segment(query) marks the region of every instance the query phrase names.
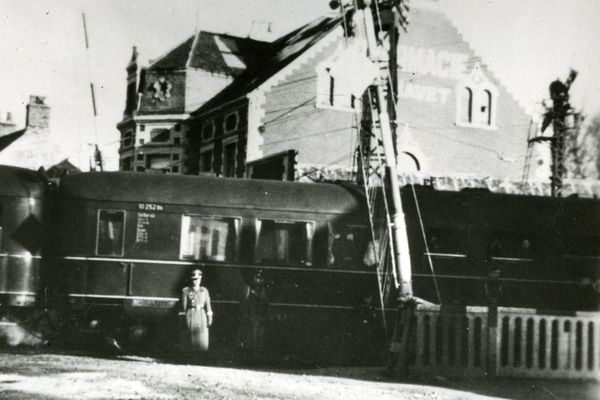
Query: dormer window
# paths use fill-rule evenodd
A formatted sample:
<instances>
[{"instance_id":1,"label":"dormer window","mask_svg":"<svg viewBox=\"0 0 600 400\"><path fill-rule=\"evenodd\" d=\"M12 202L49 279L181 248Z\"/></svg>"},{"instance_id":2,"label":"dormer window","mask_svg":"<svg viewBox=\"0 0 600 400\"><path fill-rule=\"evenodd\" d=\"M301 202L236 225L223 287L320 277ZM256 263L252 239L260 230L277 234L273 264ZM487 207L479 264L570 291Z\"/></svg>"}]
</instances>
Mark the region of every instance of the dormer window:
<instances>
[{"instance_id":1,"label":"dormer window","mask_svg":"<svg viewBox=\"0 0 600 400\"><path fill-rule=\"evenodd\" d=\"M457 126L485 129L497 129L496 122L498 90L485 76L479 64L476 65L466 79L458 83L456 87L457 98L456 119Z\"/></svg>"},{"instance_id":2,"label":"dormer window","mask_svg":"<svg viewBox=\"0 0 600 400\"><path fill-rule=\"evenodd\" d=\"M380 73L378 66L366 57L366 51L359 43L352 45L341 45L330 58L319 64L316 68L317 79L316 96L316 108L333 109L339 111L356 112L361 109L360 98L368 87L373 83Z\"/></svg>"},{"instance_id":3,"label":"dormer window","mask_svg":"<svg viewBox=\"0 0 600 400\"><path fill-rule=\"evenodd\" d=\"M156 80L152 85L151 89L153 92L152 96L155 102L157 100L161 102L165 102L171 98L172 83L168 81L165 77L161 75Z\"/></svg>"},{"instance_id":4,"label":"dormer window","mask_svg":"<svg viewBox=\"0 0 600 400\"><path fill-rule=\"evenodd\" d=\"M328 66L323 66L323 68L317 70L317 99L316 106L319 108L327 108L348 111L357 111L358 101L354 95L350 93L349 86L342 77L335 77L332 73L332 68Z\"/></svg>"}]
</instances>

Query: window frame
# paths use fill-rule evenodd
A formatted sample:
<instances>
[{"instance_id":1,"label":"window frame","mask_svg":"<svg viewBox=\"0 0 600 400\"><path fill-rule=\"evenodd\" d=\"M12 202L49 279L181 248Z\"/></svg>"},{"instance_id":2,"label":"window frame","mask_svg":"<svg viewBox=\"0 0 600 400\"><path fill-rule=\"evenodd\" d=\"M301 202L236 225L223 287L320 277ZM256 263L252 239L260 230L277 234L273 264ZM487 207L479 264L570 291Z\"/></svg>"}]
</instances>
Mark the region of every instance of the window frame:
<instances>
[{"instance_id":1,"label":"window frame","mask_svg":"<svg viewBox=\"0 0 600 400\"><path fill-rule=\"evenodd\" d=\"M316 232L316 220L308 220L302 219L302 220L286 218L257 218L254 219L255 239L253 249L253 264L263 264L263 260L259 260L258 254L259 255L258 251L260 242L260 236L263 224L263 221L270 221L276 224L291 224L304 223L304 231L306 234L306 247L305 260L304 264L287 263L278 261L276 262L287 268L313 267L314 263L314 240ZM288 247L288 254L290 248Z\"/></svg>"},{"instance_id":2,"label":"window frame","mask_svg":"<svg viewBox=\"0 0 600 400\"><path fill-rule=\"evenodd\" d=\"M214 168L215 157L214 144L215 143L211 143L211 144L204 146L201 147L199 157L200 155L199 164L199 168L200 172L214 172L213 168ZM204 158L203 154L205 154L210 152L211 156L210 169L206 170L203 167L203 162Z\"/></svg>"},{"instance_id":3,"label":"window frame","mask_svg":"<svg viewBox=\"0 0 600 400\"><path fill-rule=\"evenodd\" d=\"M365 235L366 240L364 244L365 248L363 254L357 253L357 259L353 260L353 266L360 266L361 268L366 267L363 262L363 261L368 250L369 243L373 241L371 234L370 228L366 225L358 223L346 222L333 222L329 221L327 225L328 235L327 258L327 268L339 268L340 264L336 262L333 250L335 239L335 233L341 233L340 229L336 230L335 228L340 226L345 228L344 233L351 231L352 234L356 234L361 229ZM358 237L353 240L353 245L361 244Z\"/></svg>"},{"instance_id":4,"label":"window frame","mask_svg":"<svg viewBox=\"0 0 600 400\"><path fill-rule=\"evenodd\" d=\"M237 160L239 151L238 146L238 138L236 136L226 139L224 139L222 144L221 159L221 175L225 177L236 177L236 175L238 164ZM233 144L235 150L233 156L233 175L230 176L226 175L226 156L225 158L227 148Z\"/></svg>"},{"instance_id":5,"label":"window frame","mask_svg":"<svg viewBox=\"0 0 600 400\"><path fill-rule=\"evenodd\" d=\"M332 60L328 60L321 63L317 66L315 71L317 75L316 84L316 102L315 107L318 108L358 113L362 108L361 99L356 97L350 92L342 92L340 88L349 87L331 74Z\"/></svg>"},{"instance_id":6,"label":"window frame","mask_svg":"<svg viewBox=\"0 0 600 400\"><path fill-rule=\"evenodd\" d=\"M135 142L135 138L132 130L128 129L123 133L122 142L122 147L124 148L128 148L133 146Z\"/></svg>"},{"instance_id":7,"label":"window frame","mask_svg":"<svg viewBox=\"0 0 600 400\"><path fill-rule=\"evenodd\" d=\"M243 220L241 216L237 215L232 216L230 215L210 214L188 213L182 213L180 220L181 225L180 229L179 252L179 260L188 260L201 262L218 263L235 263L239 261L240 253L240 248L242 232L242 226ZM211 220L224 220L226 219L234 221L235 236L234 251L233 259L227 259L227 255L225 254L225 261L211 260L207 260L200 258L197 259L193 258L185 258L183 255L183 243L184 225L183 221L185 217L189 217L191 219L195 217Z\"/></svg>"},{"instance_id":8,"label":"window frame","mask_svg":"<svg viewBox=\"0 0 600 400\"><path fill-rule=\"evenodd\" d=\"M223 118L223 123L222 125L224 134L228 134L237 131L239 127L240 121L240 117L239 112L240 111L236 110L235 111L225 114ZM235 123L232 129L227 129L227 122L228 118L232 117L233 115L235 118Z\"/></svg>"},{"instance_id":9,"label":"window frame","mask_svg":"<svg viewBox=\"0 0 600 400\"><path fill-rule=\"evenodd\" d=\"M201 140L204 141L208 141L214 139L216 132L216 124L214 119L212 119L203 124L201 131ZM212 128L209 136L206 132L209 126Z\"/></svg>"},{"instance_id":10,"label":"window frame","mask_svg":"<svg viewBox=\"0 0 600 400\"><path fill-rule=\"evenodd\" d=\"M468 250L464 244L459 238L463 238L467 233L467 228L459 225L451 228L444 226L425 226L425 237L427 242L427 246L423 246L423 255L431 257L451 257L466 258ZM434 238L438 240L438 249L434 248L432 241ZM450 247L451 244L459 244L455 247ZM452 238L452 240L447 240L448 238Z\"/></svg>"},{"instance_id":11,"label":"window frame","mask_svg":"<svg viewBox=\"0 0 600 400\"><path fill-rule=\"evenodd\" d=\"M460 127L481 129L488 130L497 130L497 115L499 91L497 87L486 77L480 65L476 64L465 78L457 83L455 87L456 106L455 109L455 124ZM467 91L469 95L467 100L464 92ZM485 111L482 111L482 107L485 107ZM468 116L466 121L464 116Z\"/></svg>"},{"instance_id":12,"label":"window frame","mask_svg":"<svg viewBox=\"0 0 600 400\"><path fill-rule=\"evenodd\" d=\"M96 227L95 250L95 256L118 257L123 257L124 253L125 239L126 229L127 211L122 209L104 209L98 208L96 215ZM120 251L119 253L114 255L108 254L99 254L100 224L100 216L103 211L105 212L122 213L123 217L123 223L121 240Z\"/></svg>"}]
</instances>

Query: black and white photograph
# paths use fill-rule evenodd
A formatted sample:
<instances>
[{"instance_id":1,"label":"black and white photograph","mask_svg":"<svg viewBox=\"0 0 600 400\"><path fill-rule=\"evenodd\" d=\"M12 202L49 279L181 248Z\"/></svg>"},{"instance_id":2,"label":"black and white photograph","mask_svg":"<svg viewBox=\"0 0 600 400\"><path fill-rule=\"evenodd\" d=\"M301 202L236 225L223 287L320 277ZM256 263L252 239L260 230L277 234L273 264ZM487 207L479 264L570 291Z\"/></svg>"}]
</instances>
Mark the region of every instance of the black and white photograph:
<instances>
[{"instance_id":1,"label":"black and white photograph","mask_svg":"<svg viewBox=\"0 0 600 400\"><path fill-rule=\"evenodd\" d=\"M36 1L0 0L0 398L8 400L234 399L593 400L600 398L600 56L600 3L596 0L63 0Z\"/></svg>"}]
</instances>

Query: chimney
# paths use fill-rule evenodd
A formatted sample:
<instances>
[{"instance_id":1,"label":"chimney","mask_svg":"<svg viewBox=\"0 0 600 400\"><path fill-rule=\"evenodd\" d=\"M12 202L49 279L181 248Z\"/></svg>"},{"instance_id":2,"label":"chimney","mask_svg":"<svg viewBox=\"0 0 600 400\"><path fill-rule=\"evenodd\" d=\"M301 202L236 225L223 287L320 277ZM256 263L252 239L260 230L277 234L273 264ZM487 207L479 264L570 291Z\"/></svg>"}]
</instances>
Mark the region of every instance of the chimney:
<instances>
[{"instance_id":1,"label":"chimney","mask_svg":"<svg viewBox=\"0 0 600 400\"><path fill-rule=\"evenodd\" d=\"M0 110L0 136L1 136L14 132L16 129L16 125L13 120L12 117L12 113L8 112L6 114L6 119L2 120L3 114Z\"/></svg>"},{"instance_id":2,"label":"chimney","mask_svg":"<svg viewBox=\"0 0 600 400\"><path fill-rule=\"evenodd\" d=\"M30 96L29 104L26 107L26 129L39 132L44 131L48 131L49 127L49 113L50 109L45 103L45 97L37 96Z\"/></svg>"}]
</instances>

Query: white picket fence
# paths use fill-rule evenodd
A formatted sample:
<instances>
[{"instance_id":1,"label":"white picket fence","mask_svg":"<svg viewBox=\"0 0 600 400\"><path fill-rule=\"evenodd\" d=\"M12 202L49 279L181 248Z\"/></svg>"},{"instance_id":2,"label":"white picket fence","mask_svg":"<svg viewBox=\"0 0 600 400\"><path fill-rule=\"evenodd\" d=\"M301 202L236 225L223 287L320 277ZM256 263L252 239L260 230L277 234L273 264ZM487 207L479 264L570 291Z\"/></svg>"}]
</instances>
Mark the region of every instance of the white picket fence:
<instances>
[{"instance_id":1,"label":"white picket fence","mask_svg":"<svg viewBox=\"0 0 600 400\"><path fill-rule=\"evenodd\" d=\"M577 312L572 315L552 315L540 314L531 309L497 308L497 317L489 314L487 307L468 307L461 309L446 309L433 305L418 305L415 318L415 348L413 353L412 370L420 374L437 374L447 376L503 376L575 379L600 379L600 313Z\"/></svg>"}]
</instances>

